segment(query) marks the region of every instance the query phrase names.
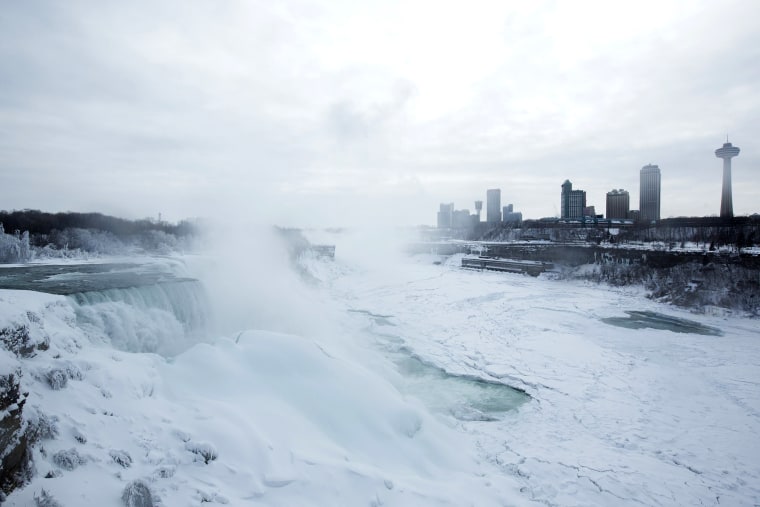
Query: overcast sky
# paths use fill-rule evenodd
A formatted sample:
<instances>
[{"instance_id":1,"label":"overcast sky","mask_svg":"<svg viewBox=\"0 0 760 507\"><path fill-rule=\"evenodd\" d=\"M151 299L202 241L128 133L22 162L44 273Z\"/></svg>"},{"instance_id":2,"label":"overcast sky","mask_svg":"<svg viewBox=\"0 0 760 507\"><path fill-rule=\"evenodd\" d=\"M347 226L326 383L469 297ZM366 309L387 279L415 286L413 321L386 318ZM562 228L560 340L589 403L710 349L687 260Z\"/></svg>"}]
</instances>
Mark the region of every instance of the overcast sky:
<instances>
[{"instance_id":1,"label":"overcast sky","mask_svg":"<svg viewBox=\"0 0 760 507\"><path fill-rule=\"evenodd\" d=\"M652 162L662 169L662 217L719 213L722 163L713 154L728 137L743 151L732 163L735 214L760 213L760 5L758 1L549 2L527 1L205 1L4 1L0 13L0 209L96 211L134 218L162 215L167 219L234 213L281 225L434 224L439 202L471 209L488 188L502 188L502 204L512 203L527 217L555 216L559 212L560 186L565 179L587 192L588 202L604 213L606 192L616 187L630 190L632 207L638 207L640 168Z\"/></svg>"}]
</instances>

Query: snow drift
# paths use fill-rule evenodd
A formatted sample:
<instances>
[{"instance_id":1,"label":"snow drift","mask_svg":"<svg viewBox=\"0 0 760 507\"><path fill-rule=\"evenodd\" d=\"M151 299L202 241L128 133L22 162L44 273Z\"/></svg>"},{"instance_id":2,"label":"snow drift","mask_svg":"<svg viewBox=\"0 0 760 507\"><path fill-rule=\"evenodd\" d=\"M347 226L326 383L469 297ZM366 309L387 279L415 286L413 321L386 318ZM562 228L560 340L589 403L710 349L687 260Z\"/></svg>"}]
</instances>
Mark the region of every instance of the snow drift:
<instances>
[{"instance_id":1,"label":"snow drift","mask_svg":"<svg viewBox=\"0 0 760 507\"><path fill-rule=\"evenodd\" d=\"M15 373L25 404L14 435L27 439L22 451L28 460L5 502L10 505L191 505L209 502L237 505L350 504L463 505L471 502L475 490L480 505L499 505L503 496L517 495L517 484L508 481L495 486L482 474L472 445L450 445L463 437L456 429L430 413L418 400L404 396L388 378L393 375L393 365L358 344L334 318L340 309L322 297L318 287L306 287L287 265L246 266L197 257L186 259L188 267L203 275L205 282L181 281L60 296L13 290L0 291L0 328L25 328L30 340L44 345L25 355L6 347L0 353L4 373ZM258 325L280 331L247 329Z\"/></svg>"}]
</instances>

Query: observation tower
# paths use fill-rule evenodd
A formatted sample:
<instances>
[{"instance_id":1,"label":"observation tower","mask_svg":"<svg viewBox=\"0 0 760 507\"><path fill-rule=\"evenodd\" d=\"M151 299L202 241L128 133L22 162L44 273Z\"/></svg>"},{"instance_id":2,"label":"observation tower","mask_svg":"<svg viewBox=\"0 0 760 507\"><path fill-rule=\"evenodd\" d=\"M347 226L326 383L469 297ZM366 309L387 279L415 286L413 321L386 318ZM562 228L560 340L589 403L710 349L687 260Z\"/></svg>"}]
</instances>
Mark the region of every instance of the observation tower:
<instances>
[{"instance_id":1,"label":"observation tower","mask_svg":"<svg viewBox=\"0 0 760 507\"><path fill-rule=\"evenodd\" d=\"M723 146L715 151L716 157L723 159L723 174L720 217L723 218L733 218L731 172L731 158L739 155L740 149L732 145L728 140Z\"/></svg>"}]
</instances>

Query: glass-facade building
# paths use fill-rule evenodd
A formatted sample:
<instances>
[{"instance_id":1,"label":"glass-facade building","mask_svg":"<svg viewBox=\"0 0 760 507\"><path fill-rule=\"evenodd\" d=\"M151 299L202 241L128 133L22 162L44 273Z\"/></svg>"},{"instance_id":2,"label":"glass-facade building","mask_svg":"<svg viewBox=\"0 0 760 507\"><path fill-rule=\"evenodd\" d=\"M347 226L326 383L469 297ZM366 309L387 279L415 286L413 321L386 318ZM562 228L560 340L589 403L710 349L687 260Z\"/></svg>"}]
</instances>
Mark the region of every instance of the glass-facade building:
<instances>
[{"instance_id":1,"label":"glass-facade building","mask_svg":"<svg viewBox=\"0 0 760 507\"><path fill-rule=\"evenodd\" d=\"M492 223L501 222L501 204L500 200L501 194L501 189L489 189L487 192L487 213L486 218L487 222Z\"/></svg>"},{"instance_id":2,"label":"glass-facade building","mask_svg":"<svg viewBox=\"0 0 760 507\"><path fill-rule=\"evenodd\" d=\"M650 164L643 167L640 172L640 203L639 207L640 213L640 220L649 222L660 220L661 177L659 166Z\"/></svg>"}]
</instances>

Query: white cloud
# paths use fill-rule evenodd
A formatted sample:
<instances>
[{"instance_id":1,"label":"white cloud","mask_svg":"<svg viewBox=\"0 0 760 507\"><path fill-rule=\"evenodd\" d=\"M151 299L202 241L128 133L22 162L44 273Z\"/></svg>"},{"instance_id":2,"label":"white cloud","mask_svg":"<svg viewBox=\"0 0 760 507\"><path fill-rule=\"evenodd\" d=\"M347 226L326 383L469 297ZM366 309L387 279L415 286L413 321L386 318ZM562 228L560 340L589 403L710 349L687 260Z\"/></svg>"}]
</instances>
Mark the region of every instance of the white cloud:
<instances>
[{"instance_id":1,"label":"white cloud","mask_svg":"<svg viewBox=\"0 0 760 507\"><path fill-rule=\"evenodd\" d=\"M504 198L531 217L553 215L561 182L568 178L589 192L589 200L602 209L605 191L624 186L637 196L639 168L652 161L663 169L663 215L712 214L718 207L720 162L712 154L727 131L743 152L734 165L736 213L756 212L760 143L760 97L756 92L760 38L753 23L760 13L757 2L498 2L478 1L467 4L432 2L151 2L22 2L6 6L0 19L0 187L12 189L1 206L6 208L91 209L130 215L190 216L232 209L249 210L263 219L305 225L389 218L407 223L433 223L437 201L469 207L491 187L502 186ZM674 185L699 179L683 190ZM376 209L397 210L379 217Z\"/></svg>"}]
</instances>

